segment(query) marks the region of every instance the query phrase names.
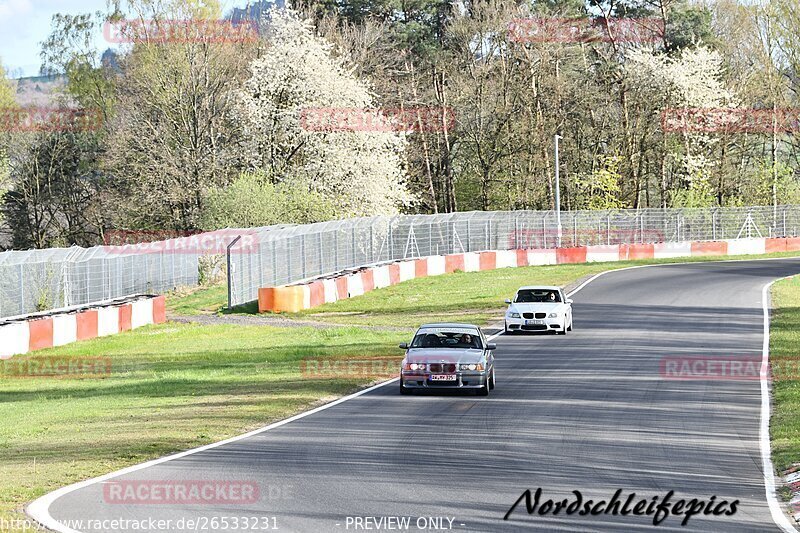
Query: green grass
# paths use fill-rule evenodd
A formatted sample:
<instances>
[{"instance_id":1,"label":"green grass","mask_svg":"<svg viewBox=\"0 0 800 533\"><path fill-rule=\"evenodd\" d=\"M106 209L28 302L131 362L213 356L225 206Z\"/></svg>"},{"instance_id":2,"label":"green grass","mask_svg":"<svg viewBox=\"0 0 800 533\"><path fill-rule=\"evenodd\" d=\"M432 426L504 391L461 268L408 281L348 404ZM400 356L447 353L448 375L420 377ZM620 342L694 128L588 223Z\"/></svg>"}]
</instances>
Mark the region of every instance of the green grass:
<instances>
[{"instance_id":1,"label":"green grass","mask_svg":"<svg viewBox=\"0 0 800 533\"><path fill-rule=\"evenodd\" d=\"M465 321L483 325L497 320L501 320L506 298L511 298L520 286L540 284L564 286L603 271L620 269L632 266L681 262L698 262L725 259L752 259L762 256L727 256L625 261L617 262L520 267L470 273L459 272L449 275L415 279L390 287L370 292L362 296L325 305L298 313L294 316L335 323L408 326L415 327L426 322L449 321ZM772 254L766 257L787 257L799 255L795 252Z\"/></svg>"},{"instance_id":2,"label":"green grass","mask_svg":"<svg viewBox=\"0 0 800 533\"><path fill-rule=\"evenodd\" d=\"M227 305L227 285L223 283L191 289L182 289L167 296L167 308L168 312L178 315L192 316L217 313L224 314L234 313L253 314L259 313L257 302L251 302L228 310Z\"/></svg>"},{"instance_id":3,"label":"green grass","mask_svg":"<svg viewBox=\"0 0 800 533\"><path fill-rule=\"evenodd\" d=\"M793 464L800 461L800 275L777 282L772 289L773 305L774 309L770 329L770 357L772 366L781 370L781 379L773 379L774 408L771 422L771 431L773 462L778 472L782 472Z\"/></svg>"},{"instance_id":4,"label":"green grass","mask_svg":"<svg viewBox=\"0 0 800 533\"><path fill-rule=\"evenodd\" d=\"M311 379L301 371L304 358L382 356L401 361L402 353L396 346L407 334L348 328L323 329L217 325L207 326L168 323L122 334L38 352L30 357L41 360L51 356L110 357L112 370L107 377L10 378L11 359L0 382L0 453L0 518L21 518L21 506L41 495L64 485L178 451L214 442L289 416L348 393L374 380L369 377L333 376Z\"/></svg>"},{"instance_id":5,"label":"green grass","mask_svg":"<svg viewBox=\"0 0 800 533\"><path fill-rule=\"evenodd\" d=\"M502 317L503 301L512 296L518 287L528 284L550 284L563 286L599 272L639 265L714 261L736 259L756 259L766 257L795 257L798 252L786 252L757 256L692 257L669 259L655 259L599 263L552 265L497 269L490 271L462 273L414 279L389 287L372 291L363 295L292 314L283 314L289 318L307 319L337 324L352 325L395 326L414 328L425 322L450 321L464 321L484 325ZM189 315L205 313L257 313L257 304L251 303L229 311L224 309L227 296L225 284L197 290L186 296L178 295L168 301L168 309L176 313Z\"/></svg>"}]
</instances>

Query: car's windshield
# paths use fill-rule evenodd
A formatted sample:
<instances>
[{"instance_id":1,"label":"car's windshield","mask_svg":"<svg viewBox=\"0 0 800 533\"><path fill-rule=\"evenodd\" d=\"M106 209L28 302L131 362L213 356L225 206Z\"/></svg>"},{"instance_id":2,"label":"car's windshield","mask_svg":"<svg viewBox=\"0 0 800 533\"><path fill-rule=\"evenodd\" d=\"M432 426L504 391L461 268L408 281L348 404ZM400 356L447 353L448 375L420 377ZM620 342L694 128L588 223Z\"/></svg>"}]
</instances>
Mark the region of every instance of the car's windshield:
<instances>
[{"instance_id":1,"label":"car's windshield","mask_svg":"<svg viewBox=\"0 0 800 533\"><path fill-rule=\"evenodd\" d=\"M421 331L415 337L410 348L449 348L472 349L482 349L483 345L479 335L472 333L461 332L433 331Z\"/></svg>"},{"instance_id":2,"label":"car's windshield","mask_svg":"<svg viewBox=\"0 0 800 533\"><path fill-rule=\"evenodd\" d=\"M558 290L544 289L526 289L518 291L515 299L515 303L557 303L562 301Z\"/></svg>"}]
</instances>

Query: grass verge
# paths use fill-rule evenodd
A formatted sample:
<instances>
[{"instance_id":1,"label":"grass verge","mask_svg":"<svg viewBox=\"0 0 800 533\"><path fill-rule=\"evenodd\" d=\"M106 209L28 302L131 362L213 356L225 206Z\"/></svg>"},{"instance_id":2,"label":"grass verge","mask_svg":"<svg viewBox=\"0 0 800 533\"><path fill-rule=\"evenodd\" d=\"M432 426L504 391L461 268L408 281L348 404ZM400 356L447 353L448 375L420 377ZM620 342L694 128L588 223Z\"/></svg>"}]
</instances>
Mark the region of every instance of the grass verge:
<instances>
[{"instance_id":1,"label":"grass verge","mask_svg":"<svg viewBox=\"0 0 800 533\"><path fill-rule=\"evenodd\" d=\"M22 505L45 493L65 485L174 452L214 442L287 417L346 394L372 381L371 377L347 375L310 376L304 365L305 359L374 356L386 356L400 362L403 354L395 346L408 335L352 328L323 329L217 325L213 326L168 323L108 337L37 352L29 358L41 362L58 358L110 357L111 369L107 375L92 377L18 377L22 356L0 363L3 373L0 383L0 447L3 459L0 463L0 519L22 519Z\"/></svg>"},{"instance_id":2,"label":"grass verge","mask_svg":"<svg viewBox=\"0 0 800 533\"><path fill-rule=\"evenodd\" d=\"M639 265L713 261L736 259L756 259L764 257L797 257L797 251L756 256L735 256L693 257L669 259L653 259L602 263L570 264L508 268L468 273L458 272L448 275L414 279L389 287L369 292L360 297L343 300L286 316L339 324L358 325L416 327L425 322L464 321L483 325L502 317L503 301L512 296L519 286L531 284L540 284L565 286L585 277L604 271ZM168 302L168 310L180 314L222 313L227 296L226 287L222 285L197 290L190 295L171 298ZM234 309L234 313L257 313L257 305L249 304L245 307Z\"/></svg>"},{"instance_id":3,"label":"grass verge","mask_svg":"<svg viewBox=\"0 0 800 533\"><path fill-rule=\"evenodd\" d=\"M770 424L772 454L774 465L778 472L782 472L800 460L800 373L800 304L800 275L776 282L772 288L773 313L770 326L770 358L772 366L783 370L782 378L773 380L773 397L774 407Z\"/></svg>"}]
</instances>

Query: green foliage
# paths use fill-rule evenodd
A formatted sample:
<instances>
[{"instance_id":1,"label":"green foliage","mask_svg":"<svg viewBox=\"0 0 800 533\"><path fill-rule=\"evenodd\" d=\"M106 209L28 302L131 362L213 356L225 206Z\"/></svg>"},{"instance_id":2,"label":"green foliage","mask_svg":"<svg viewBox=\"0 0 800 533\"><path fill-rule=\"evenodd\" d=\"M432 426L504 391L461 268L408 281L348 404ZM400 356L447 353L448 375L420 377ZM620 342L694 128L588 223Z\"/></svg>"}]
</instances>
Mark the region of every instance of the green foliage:
<instances>
[{"instance_id":1,"label":"green foliage","mask_svg":"<svg viewBox=\"0 0 800 533\"><path fill-rule=\"evenodd\" d=\"M19 249L74 245L93 245L98 237L97 221L103 217L95 201L106 187L105 181L97 170L100 148L95 135L88 133L45 132L19 142L10 158L10 172L12 180L8 191L3 195L0 209L11 224L12 245Z\"/></svg>"},{"instance_id":2,"label":"green foliage","mask_svg":"<svg viewBox=\"0 0 800 533\"><path fill-rule=\"evenodd\" d=\"M665 30L666 49L668 53L677 53L683 49L697 45L707 45L713 47L717 40L712 28L712 12L708 7L697 4L690 4L685 0L681 0L670 7L668 14Z\"/></svg>"},{"instance_id":3,"label":"green foliage","mask_svg":"<svg viewBox=\"0 0 800 533\"><path fill-rule=\"evenodd\" d=\"M14 88L8 80L4 69L0 61L0 109L16 106L15 93Z\"/></svg>"},{"instance_id":4,"label":"green foliage","mask_svg":"<svg viewBox=\"0 0 800 533\"><path fill-rule=\"evenodd\" d=\"M64 75L67 81L66 94L84 108L101 110L106 117L109 113L113 104L114 76L110 67L101 65L99 51L94 45L97 34L102 33L106 18L101 12L74 15L57 13L53 16L51 24L51 33L41 46L42 73L50 75Z\"/></svg>"},{"instance_id":5,"label":"green foliage","mask_svg":"<svg viewBox=\"0 0 800 533\"><path fill-rule=\"evenodd\" d=\"M575 186L577 190L577 202L582 208L596 210L618 209L625 206L619 197L621 191L620 184L621 177L620 170L621 157L615 156L607 156L602 158L600 166L590 175L576 180Z\"/></svg>"},{"instance_id":6,"label":"green foliage","mask_svg":"<svg viewBox=\"0 0 800 533\"><path fill-rule=\"evenodd\" d=\"M712 188L707 180L701 178L693 180L689 187L684 189L678 189L671 191L670 200L671 207L678 208L701 208L715 206L715 199Z\"/></svg>"},{"instance_id":7,"label":"green foliage","mask_svg":"<svg viewBox=\"0 0 800 533\"><path fill-rule=\"evenodd\" d=\"M322 195L303 187L286 183L273 184L263 173L243 173L229 186L212 189L207 196L201 218L203 228L209 230L230 227L249 227L270 225L284 223L311 223L335 218L336 214L334 203Z\"/></svg>"},{"instance_id":8,"label":"green foliage","mask_svg":"<svg viewBox=\"0 0 800 533\"><path fill-rule=\"evenodd\" d=\"M768 205L773 203L773 186L774 184L777 203L782 205L789 204L796 204L800 203L800 184L794 170L783 162L778 161L774 167L769 163L762 164L756 176L755 183L758 188L755 192L760 203Z\"/></svg>"}]
</instances>

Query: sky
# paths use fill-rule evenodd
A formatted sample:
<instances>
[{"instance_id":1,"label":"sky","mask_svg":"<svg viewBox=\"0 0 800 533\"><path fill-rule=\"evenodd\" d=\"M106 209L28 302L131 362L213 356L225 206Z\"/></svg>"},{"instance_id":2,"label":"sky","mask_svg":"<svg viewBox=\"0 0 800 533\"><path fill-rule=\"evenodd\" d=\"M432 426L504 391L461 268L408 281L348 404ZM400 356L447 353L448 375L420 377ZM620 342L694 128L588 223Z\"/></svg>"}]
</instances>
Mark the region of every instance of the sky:
<instances>
[{"instance_id":1,"label":"sky","mask_svg":"<svg viewBox=\"0 0 800 533\"><path fill-rule=\"evenodd\" d=\"M10 77L31 76L38 74L40 65L39 55L40 43L49 36L51 17L58 12L75 14L105 10L107 0L0 0L0 60ZM103 37L98 35L98 47L103 47Z\"/></svg>"},{"instance_id":2,"label":"sky","mask_svg":"<svg viewBox=\"0 0 800 533\"><path fill-rule=\"evenodd\" d=\"M39 52L41 43L49 35L52 15L59 13L80 14L106 10L106 0L0 0L0 62L5 68L9 77L33 76L38 75L40 66ZM233 6L245 6L248 0L229 0L220 2L223 8ZM96 46L101 52L110 46L100 33L97 37Z\"/></svg>"}]
</instances>

